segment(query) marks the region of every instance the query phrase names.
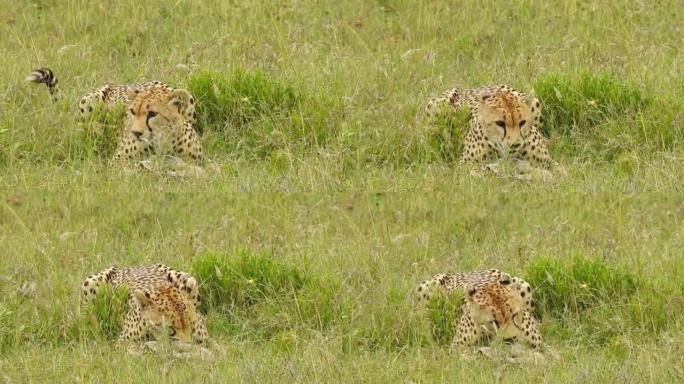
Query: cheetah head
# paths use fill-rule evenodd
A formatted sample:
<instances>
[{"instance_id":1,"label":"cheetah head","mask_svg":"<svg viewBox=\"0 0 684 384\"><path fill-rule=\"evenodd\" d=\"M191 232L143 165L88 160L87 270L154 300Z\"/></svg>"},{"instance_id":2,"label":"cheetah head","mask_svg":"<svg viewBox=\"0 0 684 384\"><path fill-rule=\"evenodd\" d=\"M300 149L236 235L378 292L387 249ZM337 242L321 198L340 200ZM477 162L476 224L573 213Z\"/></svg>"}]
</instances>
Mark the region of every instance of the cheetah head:
<instances>
[{"instance_id":1,"label":"cheetah head","mask_svg":"<svg viewBox=\"0 0 684 384\"><path fill-rule=\"evenodd\" d=\"M521 332L520 327L516 319L521 316L524 309L524 304L518 293L509 287L510 281L499 282L487 283L477 288L467 285L465 298L468 305L467 307L471 317L477 326L483 327L491 333L499 333L506 340L516 339Z\"/></svg>"},{"instance_id":2,"label":"cheetah head","mask_svg":"<svg viewBox=\"0 0 684 384\"><path fill-rule=\"evenodd\" d=\"M159 93L159 91L154 89L141 92L137 90L130 91L128 96L132 101L129 106L130 122L130 132L138 139L142 141L149 141L153 139L157 139L165 133L171 128L180 126L186 119L184 114L191 103L192 98L188 91L181 89L170 92Z\"/></svg>"},{"instance_id":3,"label":"cheetah head","mask_svg":"<svg viewBox=\"0 0 684 384\"><path fill-rule=\"evenodd\" d=\"M190 342L192 339L192 328L197 319L197 314L194 306L188 300L184 293L180 290L174 287L166 287L151 292L138 289L133 292L134 297L140 306L142 321L152 328L168 328L171 336L183 342Z\"/></svg>"},{"instance_id":4,"label":"cheetah head","mask_svg":"<svg viewBox=\"0 0 684 384\"><path fill-rule=\"evenodd\" d=\"M524 137L528 136L532 125L536 120L539 108L535 108L536 99L532 93L528 94L521 100L518 96L507 90L500 90L493 94L485 94L480 96L479 101L478 116L484 127L485 133L489 139L495 142L509 145L521 142Z\"/></svg>"}]
</instances>

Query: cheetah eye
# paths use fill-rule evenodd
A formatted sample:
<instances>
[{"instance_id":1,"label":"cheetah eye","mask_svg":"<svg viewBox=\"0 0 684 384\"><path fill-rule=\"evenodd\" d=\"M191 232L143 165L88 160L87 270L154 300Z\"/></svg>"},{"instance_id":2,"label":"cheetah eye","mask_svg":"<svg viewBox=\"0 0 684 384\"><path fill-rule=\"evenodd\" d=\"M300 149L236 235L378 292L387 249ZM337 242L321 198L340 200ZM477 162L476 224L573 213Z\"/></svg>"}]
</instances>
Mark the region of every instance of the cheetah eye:
<instances>
[{"instance_id":1,"label":"cheetah eye","mask_svg":"<svg viewBox=\"0 0 684 384\"><path fill-rule=\"evenodd\" d=\"M158 115L158 113L153 111L148 111L147 118L152 118Z\"/></svg>"},{"instance_id":2,"label":"cheetah eye","mask_svg":"<svg viewBox=\"0 0 684 384\"><path fill-rule=\"evenodd\" d=\"M522 120L521 122L520 120L519 126L522 127L526 124L526 120Z\"/></svg>"},{"instance_id":3,"label":"cheetah eye","mask_svg":"<svg viewBox=\"0 0 684 384\"><path fill-rule=\"evenodd\" d=\"M131 115L135 115L135 113L133 109L130 109L129 111Z\"/></svg>"},{"instance_id":4,"label":"cheetah eye","mask_svg":"<svg viewBox=\"0 0 684 384\"><path fill-rule=\"evenodd\" d=\"M176 335L176 329L174 327L170 327L170 331L169 336L172 337Z\"/></svg>"},{"instance_id":5,"label":"cheetah eye","mask_svg":"<svg viewBox=\"0 0 684 384\"><path fill-rule=\"evenodd\" d=\"M505 122L500 120L495 122L497 126L498 125L500 127L505 128Z\"/></svg>"}]
</instances>

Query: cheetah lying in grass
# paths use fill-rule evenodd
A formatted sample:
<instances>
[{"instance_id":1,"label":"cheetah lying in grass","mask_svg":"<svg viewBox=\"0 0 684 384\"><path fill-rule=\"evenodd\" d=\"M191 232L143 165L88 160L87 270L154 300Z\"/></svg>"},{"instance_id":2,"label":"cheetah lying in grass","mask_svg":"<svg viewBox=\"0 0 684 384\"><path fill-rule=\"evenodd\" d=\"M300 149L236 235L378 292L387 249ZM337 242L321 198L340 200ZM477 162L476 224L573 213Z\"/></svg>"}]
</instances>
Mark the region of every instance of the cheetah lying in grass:
<instances>
[{"instance_id":1,"label":"cheetah lying in grass","mask_svg":"<svg viewBox=\"0 0 684 384\"><path fill-rule=\"evenodd\" d=\"M467 108L469 112L469 127L463 140L463 151L460 158L460 163L485 163L484 170L497 174L505 174L508 167L500 167L501 160L512 160L514 178L527 180L538 179L547 180L552 177L548 169L552 166L559 167L558 163L552 162L543 137L540 132L543 125L543 120L540 101L531 93L527 94L517 91L506 85L498 85L469 89L453 88L427 102L425 109L429 121L432 121L442 113L461 110ZM480 175L479 170L473 173ZM564 169L558 168L563 173Z\"/></svg>"},{"instance_id":2,"label":"cheetah lying in grass","mask_svg":"<svg viewBox=\"0 0 684 384\"><path fill-rule=\"evenodd\" d=\"M473 346L486 340L496 334L500 334L507 343L520 342L530 345L533 349L539 347L542 341L538 323L531 313L535 304L531 296L531 288L529 284L521 279L495 269L465 273L439 274L428 280L421 282L415 290L416 297L422 301L430 299L437 288L444 289L448 294L459 290L464 292L462 304L462 316L456 327L456 336L453 343L457 346Z\"/></svg>"},{"instance_id":3,"label":"cheetah lying in grass","mask_svg":"<svg viewBox=\"0 0 684 384\"><path fill-rule=\"evenodd\" d=\"M128 307L119 341L131 341L138 342L147 340L157 329L168 330L170 336L184 342L204 343L208 337L203 317L197 310L200 300L198 287L195 278L185 272L180 272L162 264L128 268L111 267L88 277L81 286L82 295L85 302L89 303L94 299L103 284L108 284L114 287L126 286L129 290Z\"/></svg>"},{"instance_id":4,"label":"cheetah lying in grass","mask_svg":"<svg viewBox=\"0 0 684 384\"><path fill-rule=\"evenodd\" d=\"M445 92L441 95L428 101L426 111L428 117L433 118L448 109L458 110L466 107L470 108L470 127L465 137L461 162L493 161L503 156L507 152L520 159L544 165L551 161L543 139L539 131L543 123L540 101L531 94L526 94L516 91L505 85L498 86L469 89L454 88Z\"/></svg>"},{"instance_id":5,"label":"cheetah lying in grass","mask_svg":"<svg viewBox=\"0 0 684 384\"><path fill-rule=\"evenodd\" d=\"M196 119L195 101L188 91L174 88L157 80L130 85L104 85L81 97L78 104L80 119L88 119L99 104L111 109L118 105L124 105L127 111L117 148L112 161L133 160L142 160L153 154L169 154L190 159L197 163L203 163L202 145L193 126ZM46 85L51 95L56 98L58 80L50 68L41 68L33 71L25 80Z\"/></svg>"}]
</instances>

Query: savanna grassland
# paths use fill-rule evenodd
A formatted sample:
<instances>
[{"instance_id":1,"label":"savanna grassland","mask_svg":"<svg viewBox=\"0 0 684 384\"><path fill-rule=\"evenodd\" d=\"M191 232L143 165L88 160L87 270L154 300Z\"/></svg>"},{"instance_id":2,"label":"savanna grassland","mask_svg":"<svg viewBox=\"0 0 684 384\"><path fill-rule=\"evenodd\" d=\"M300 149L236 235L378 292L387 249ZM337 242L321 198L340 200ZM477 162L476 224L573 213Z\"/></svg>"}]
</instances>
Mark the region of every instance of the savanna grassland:
<instances>
[{"instance_id":1,"label":"savanna grassland","mask_svg":"<svg viewBox=\"0 0 684 384\"><path fill-rule=\"evenodd\" d=\"M493 2L465 1L172 1L0 0L0 351L0 381L13 382L340 382L675 382L684 380L684 146L684 4L680 1L525 1ZM210 361L186 360L150 353L136 358L115 345L117 323L97 322L97 315L79 304L79 285L86 276L114 264L125 266L158 262L193 272L201 282L210 334L226 351ZM516 364L482 358L468 361L449 348L449 319L432 308L422 315L407 298L417 282L439 272L471 270L480 267L496 267L526 279L535 287L545 344L559 355L541 364ZM458 164L459 120L425 124L419 112L427 99L452 86L475 86L500 83L535 92L542 102L547 123L544 130L552 157L566 170L548 181L474 175ZM189 89L198 99L199 123L206 154L213 162L205 177L176 177L112 168L108 163L116 141L117 117L99 115L84 123L75 119L78 95L104 84L154 79ZM59 79L59 99L52 102L45 88L22 81L37 66L52 67Z\"/></svg>"}]
</instances>

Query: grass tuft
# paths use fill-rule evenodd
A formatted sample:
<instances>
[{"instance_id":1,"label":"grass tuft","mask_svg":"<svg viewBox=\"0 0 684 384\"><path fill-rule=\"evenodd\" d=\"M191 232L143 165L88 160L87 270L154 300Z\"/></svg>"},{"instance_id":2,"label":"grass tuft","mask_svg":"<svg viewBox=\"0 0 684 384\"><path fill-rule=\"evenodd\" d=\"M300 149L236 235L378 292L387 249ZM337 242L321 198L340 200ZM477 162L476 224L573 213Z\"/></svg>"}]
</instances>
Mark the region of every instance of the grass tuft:
<instances>
[{"instance_id":1,"label":"grass tuft","mask_svg":"<svg viewBox=\"0 0 684 384\"><path fill-rule=\"evenodd\" d=\"M653 103L652 97L644 91L630 84L619 81L614 77L608 74L591 74L585 72L576 77L558 73L546 74L536 79L534 86L535 92L542 102L546 130L552 129L563 134L568 134L573 131L592 132L600 125L616 117L625 116L635 116Z\"/></svg>"},{"instance_id":2,"label":"grass tuft","mask_svg":"<svg viewBox=\"0 0 684 384\"><path fill-rule=\"evenodd\" d=\"M345 318L350 306L348 301L340 292L340 284L332 277L315 277L305 268L294 267L277 261L266 253L255 253L242 249L234 255L208 253L195 260L192 267L193 275L198 279L203 297L203 310L217 315L213 327L238 336L247 326L251 329L248 334L241 334L253 340L277 340L282 337L289 338L293 333L314 329L320 331L324 331Z\"/></svg>"},{"instance_id":3,"label":"grass tuft","mask_svg":"<svg viewBox=\"0 0 684 384\"><path fill-rule=\"evenodd\" d=\"M235 69L228 75L212 72L203 72L193 76L188 83L188 90L198 99L197 112L199 116L198 128L201 132L210 127L223 126L242 128L257 120L266 117L275 118L284 117L301 103L301 96L291 87L271 79L263 72L248 72L241 69Z\"/></svg>"},{"instance_id":4,"label":"grass tuft","mask_svg":"<svg viewBox=\"0 0 684 384\"><path fill-rule=\"evenodd\" d=\"M96 158L107 159L113 156L121 136L125 118L126 111L124 105L119 105L115 108L107 108L101 107L95 108L87 121L78 124L79 128L76 134L71 135L71 139L69 143L69 149L70 157L76 159L91 159Z\"/></svg>"},{"instance_id":5,"label":"grass tuft","mask_svg":"<svg viewBox=\"0 0 684 384\"><path fill-rule=\"evenodd\" d=\"M636 292L639 285L639 280L628 272L616 266L606 264L599 260L574 257L570 260L563 262L554 259L540 258L528 265L525 276L527 280L533 287L538 307L543 308L545 313L557 317L561 317L567 314L577 314L587 310L607 301L621 300L627 299Z\"/></svg>"},{"instance_id":6,"label":"grass tuft","mask_svg":"<svg viewBox=\"0 0 684 384\"><path fill-rule=\"evenodd\" d=\"M443 345L448 345L452 343L455 336L455 330L462 313L462 300L463 296L462 291L458 290L451 294L447 295L443 290L439 290L440 294L433 295L427 303L427 313L430 323L431 335L438 344Z\"/></svg>"},{"instance_id":7,"label":"grass tuft","mask_svg":"<svg viewBox=\"0 0 684 384\"><path fill-rule=\"evenodd\" d=\"M457 162L463 150L463 142L469 126L470 114L469 108L465 107L458 110L453 110L453 108L449 108L441 113L427 125L428 129L429 144L433 152L437 153L438 157L448 162Z\"/></svg>"},{"instance_id":8,"label":"grass tuft","mask_svg":"<svg viewBox=\"0 0 684 384\"><path fill-rule=\"evenodd\" d=\"M198 279L204 298L203 302L204 310L211 308L224 312L229 312L234 308L244 308L272 298L290 294L302 288L305 282L305 273L295 268L277 262L267 254L259 253L252 253L243 249L233 256L211 253L203 255L194 261L192 267L192 273Z\"/></svg>"},{"instance_id":9,"label":"grass tuft","mask_svg":"<svg viewBox=\"0 0 684 384\"><path fill-rule=\"evenodd\" d=\"M98 291L93 301L86 305L84 310L85 314L84 320L76 324L81 336L87 339L114 340L118 338L123 328L123 322L128 309L128 291L127 287L123 286L115 288L108 284L103 284Z\"/></svg>"},{"instance_id":10,"label":"grass tuft","mask_svg":"<svg viewBox=\"0 0 684 384\"><path fill-rule=\"evenodd\" d=\"M681 294L639 278L619 265L607 264L599 260L574 257L566 261L560 261L543 258L536 260L527 267L526 278L533 287L538 310L542 318L550 321L550 334L567 339L588 340L591 345L614 344L618 338L626 333L639 333L647 335L654 335L666 328L668 321L674 318L668 304L675 302L674 298Z\"/></svg>"},{"instance_id":11,"label":"grass tuft","mask_svg":"<svg viewBox=\"0 0 684 384\"><path fill-rule=\"evenodd\" d=\"M249 157L261 158L282 157L283 153L296 153L325 145L336 131L333 117L337 108L336 102L325 96L307 94L290 85L273 79L261 71L251 72L240 69L235 69L227 75L213 72L203 72L192 77L188 83L189 90L197 99L197 107L198 119L197 128L199 132L210 132L215 135L208 145L220 151L241 152Z\"/></svg>"}]
</instances>

